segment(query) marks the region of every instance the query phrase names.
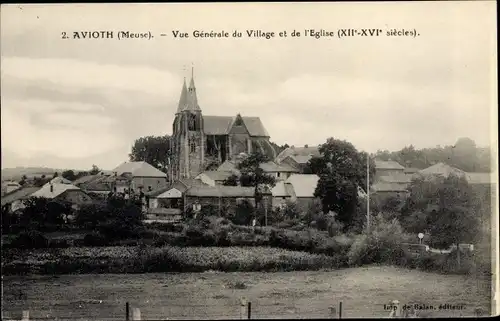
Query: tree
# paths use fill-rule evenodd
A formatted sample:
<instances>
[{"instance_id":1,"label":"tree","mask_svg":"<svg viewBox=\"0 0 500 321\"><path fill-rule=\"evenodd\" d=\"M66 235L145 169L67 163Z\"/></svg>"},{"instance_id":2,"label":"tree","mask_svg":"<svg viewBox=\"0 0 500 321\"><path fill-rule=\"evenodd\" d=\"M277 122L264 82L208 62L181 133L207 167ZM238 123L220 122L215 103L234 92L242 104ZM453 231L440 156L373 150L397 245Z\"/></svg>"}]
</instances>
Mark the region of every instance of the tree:
<instances>
[{"instance_id":1,"label":"tree","mask_svg":"<svg viewBox=\"0 0 500 321\"><path fill-rule=\"evenodd\" d=\"M269 162L269 158L265 155L259 152L256 152L249 155L245 158L238 164L238 168L241 174L240 177L240 186L255 187L255 202L256 206L261 203L262 197L262 187L268 185L266 186L274 187L276 182L274 177L267 174L263 170L260 165L264 163Z\"/></svg>"},{"instance_id":2,"label":"tree","mask_svg":"<svg viewBox=\"0 0 500 321\"><path fill-rule=\"evenodd\" d=\"M96 175L101 171L98 166L97 167L94 163L92 166L92 168L89 172L90 175Z\"/></svg>"},{"instance_id":3,"label":"tree","mask_svg":"<svg viewBox=\"0 0 500 321\"><path fill-rule=\"evenodd\" d=\"M158 169L164 172L168 172L169 158L171 153L170 146L171 137L167 135L163 136L148 136L139 138L135 140L131 153L129 155L131 161L144 161L152 165Z\"/></svg>"},{"instance_id":4,"label":"tree","mask_svg":"<svg viewBox=\"0 0 500 321\"><path fill-rule=\"evenodd\" d=\"M479 230L480 224L478 213L481 205L478 201L472 188L468 183L465 178L451 175L447 178L441 177L435 177L431 179L424 180L424 179L415 180L410 187L411 194L402 212L405 224L404 225L405 229L415 232L422 232L415 229L417 227L421 229L425 228L431 234L430 245L439 248L446 248L452 245L457 245L461 243L474 242L480 235ZM457 260L459 261L459 253L457 250Z\"/></svg>"},{"instance_id":5,"label":"tree","mask_svg":"<svg viewBox=\"0 0 500 321\"><path fill-rule=\"evenodd\" d=\"M36 197L31 197L24 201L25 208L24 208L20 219L20 223L27 228L31 227L37 230L43 230L50 225L62 225L64 222L63 216L71 212L71 208L68 204L55 201L46 198Z\"/></svg>"},{"instance_id":6,"label":"tree","mask_svg":"<svg viewBox=\"0 0 500 321\"><path fill-rule=\"evenodd\" d=\"M238 186L238 183L239 179L237 175L233 174L232 175L223 181L223 185L226 186Z\"/></svg>"},{"instance_id":7,"label":"tree","mask_svg":"<svg viewBox=\"0 0 500 321\"><path fill-rule=\"evenodd\" d=\"M366 188L367 177L366 176L366 166L368 154L359 152L356 149L352 144L347 141L329 138L326 143L320 146L320 150L321 160L316 161L317 165L314 170L316 174L320 176L314 195L321 199L323 211L325 214L331 211L337 213L337 218L343 225L346 230L352 225L354 215L358 205L358 186ZM376 171L372 160L370 160L369 168L371 176Z\"/></svg>"},{"instance_id":8,"label":"tree","mask_svg":"<svg viewBox=\"0 0 500 321\"><path fill-rule=\"evenodd\" d=\"M73 170L67 170L62 172L62 177L68 180L73 181L77 179L77 178Z\"/></svg>"},{"instance_id":9,"label":"tree","mask_svg":"<svg viewBox=\"0 0 500 321\"><path fill-rule=\"evenodd\" d=\"M55 172L53 176L53 178L55 178L59 176L58 172Z\"/></svg>"}]
</instances>

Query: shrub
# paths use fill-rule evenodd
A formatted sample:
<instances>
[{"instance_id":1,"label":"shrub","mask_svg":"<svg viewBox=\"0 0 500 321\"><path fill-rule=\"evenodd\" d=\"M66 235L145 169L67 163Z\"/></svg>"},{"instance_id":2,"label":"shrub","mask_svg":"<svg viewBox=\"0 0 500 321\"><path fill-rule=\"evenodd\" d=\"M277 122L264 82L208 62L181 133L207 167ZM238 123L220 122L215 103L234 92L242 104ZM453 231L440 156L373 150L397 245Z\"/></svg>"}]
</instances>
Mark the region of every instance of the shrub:
<instances>
[{"instance_id":1,"label":"shrub","mask_svg":"<svg viewBox=\"0 0 500 321\"><path fill-rule=\"evenodd\" d=\"M95 232L87 234L84 238L83 241L84 246L107 246L109 242L107 238L103 235Z\"/></svg>"},{"instance_id":2,"label":"shrub","mask_svg":"<svg viewBox=\"0 0 500 321\"><path fill-rule=\"evenodd\" d=\"M28 232L23 232L13 239L9 246L16 248L31 249L48 248L48 242L47 238L43 236L43 234L37 231L30 231Z\"/></svg>"},{"instance_id":3,"label":"shrub","mask_svg":"<svg viewBox=\"0 0 500 321\"><path fill-rule=\"evenodd\" d=\"M253 219L255 214L255 210L252 204L247 200L244 200L239 203L238 204L236 208L235 214L229 218L231 222L237 225L250 225L252 220Z\"/></svg>"},{"instance_id":4,"label":"shrub","mask_svg":"<svg viewBox=\"0 0 500 321\"><path fill-rule=\"evenodd\" d=\"M401 246L405 239L402 229L398 221L395 219L389 222L384 219L382 215L377 215L374 218L370 233L357 236L348 253L348 261L350 265L359 265L377 263L384 263L395 264L400 262L404 256L404 252Z\"/></svg>"}]
</instances>

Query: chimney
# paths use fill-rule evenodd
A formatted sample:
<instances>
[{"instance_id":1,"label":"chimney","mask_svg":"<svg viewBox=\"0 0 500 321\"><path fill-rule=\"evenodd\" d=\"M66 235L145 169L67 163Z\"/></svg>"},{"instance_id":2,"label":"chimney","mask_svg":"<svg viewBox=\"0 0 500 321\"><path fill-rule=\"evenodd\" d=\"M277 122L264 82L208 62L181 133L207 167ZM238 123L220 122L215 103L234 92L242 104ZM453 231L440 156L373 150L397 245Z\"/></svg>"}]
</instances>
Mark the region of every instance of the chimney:
<instances>
[{"instance_id":1,"label":"chimney","mask_svg":"<svg viewBox=\"0 0 500 321\"><path fill-rule=\"evenodd\" d=\"M54 185L50 184L50 192L53 193L53 186Z\"/></svg>"}]
</instances>

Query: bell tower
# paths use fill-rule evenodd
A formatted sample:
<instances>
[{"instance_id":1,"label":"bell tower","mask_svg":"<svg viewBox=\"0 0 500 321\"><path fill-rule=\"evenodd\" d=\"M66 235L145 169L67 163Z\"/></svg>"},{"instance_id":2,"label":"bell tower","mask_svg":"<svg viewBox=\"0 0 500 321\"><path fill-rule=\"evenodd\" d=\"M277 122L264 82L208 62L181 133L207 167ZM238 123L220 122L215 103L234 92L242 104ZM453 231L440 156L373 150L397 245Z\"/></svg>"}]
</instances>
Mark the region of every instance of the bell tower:
<instances>
[{"instance_id":1,"label":"bell tower","mask_svg":"<svg viewBox=\"0 0 500 321\"><path fill-rule=\"evenodd\" d=\"M198 104L196 88L194 81L194 68L192 68L191 78L189 87L186 86L186 80L184 79L178 106L173 125L173 131L171 148L173 156L172 169L174 179L187 178L193 178L204 170L204 162L205 140L202 112Z\"/></svg>"}]
</instances>

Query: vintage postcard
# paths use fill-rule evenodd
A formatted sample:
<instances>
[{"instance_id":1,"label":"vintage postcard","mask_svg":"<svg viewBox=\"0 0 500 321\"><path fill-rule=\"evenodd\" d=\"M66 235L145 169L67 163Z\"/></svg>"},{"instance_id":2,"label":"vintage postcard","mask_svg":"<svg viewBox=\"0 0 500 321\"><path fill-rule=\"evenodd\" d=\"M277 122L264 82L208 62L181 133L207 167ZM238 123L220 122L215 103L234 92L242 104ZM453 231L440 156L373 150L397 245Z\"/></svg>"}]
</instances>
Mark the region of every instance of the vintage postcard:
<instances>
[{"instance_id":1,"label":"vintage postcard","mask_svg":"<svg viewBox=\"0 0 500 321\"><path fill-rule=\"evenodd\" d=\"M417 2L88 4L10 4L1 6L2 320L148 320L203 319L428 318L492 316L498 314L498 131L496 2L492 1Z\"/></svg>"}]
</instances>

